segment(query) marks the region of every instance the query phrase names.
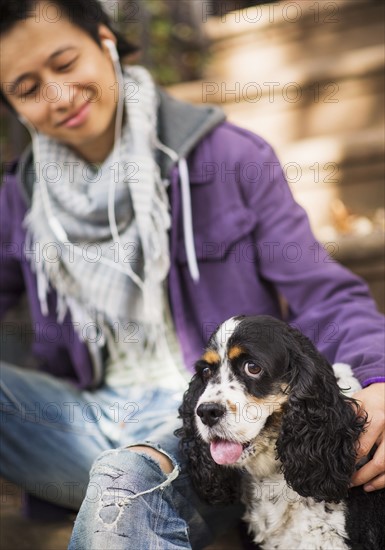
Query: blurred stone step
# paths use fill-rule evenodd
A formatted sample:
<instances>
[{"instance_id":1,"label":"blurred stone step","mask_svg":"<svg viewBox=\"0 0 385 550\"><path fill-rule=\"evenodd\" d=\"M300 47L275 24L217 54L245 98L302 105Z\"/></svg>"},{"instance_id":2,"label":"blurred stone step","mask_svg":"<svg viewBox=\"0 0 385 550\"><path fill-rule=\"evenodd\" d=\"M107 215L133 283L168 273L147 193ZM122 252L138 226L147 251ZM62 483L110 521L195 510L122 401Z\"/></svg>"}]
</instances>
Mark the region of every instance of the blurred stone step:
<instances>
[{"instance_id":1,"label":"blurred stone step","mask_svg":"<svg viewBox=\"0 0 385 550\"><path fill-rule=\"evenodd\" d=\"M216 103L222 106L232 121L256 132L267 138L275 146L307 137L344 132L354 132L384 122L384 53L383 46L376 47L351 53L335 63L333 58L313 60L314 67L307 63L303 62L277 73L275 77L259 72L258 80L242 75L241 68L227 78L213 77L207 80L180 84L169 88L170 93L176 97L197 103ZM321 67L317 81L317 66Z\"/></svg>"},{"instance_id":2,"label":"blurred stone step","mask_svg":"<svg viewBox=\"0 0 385 550\"><path fill-rule=\"evenodd\" d=\"M279 72L271 70L271 66L265 60L265 67L258 65L254 68L243 59L234 70L228 69L221 74L220 65L216 62L212 72L208 72L207 77L201 80L177 84L169 87L171 93L194 103L208 102L213 103L237 103L242 101L252 104L262 102L264 97L270 103L281 98L286 108L296 108L298 103L306 100L310 96L316 102L334 103L337 95L337 90L332 88L332 84L339 84L344 81L349 81L343 97L356 97L362 95L363 88L357 84L363 77L373 90L382 91L383 85L384 50L382 45L376 45L369 48L359 49L349 52L337 58L333 56L319 56L310 60L300 59L290 65L286 64L280 68ZM228 58L225 65L228 66Z\"/></svg>"},{"instance_id":3,"label":"blurred stone step","mask_svg":"<svg viewBox=\"0 0 385 550\"><path fill-rule=\"evenodd\" d=\"M382 126L352 134L342 134L298 141L284 146L277 152L286 177L296 199L307 211L313 228L318 237L322 238L322 228L334 223L332 204L333 200L338 199L342 201L348 211L357 216L374 217L379 208L384 208L385 193L383 179L385 169L384 150L384 135Z\"/></svg>"},{"instance_id":4,"label":"blurred stone step","mask_svg":"<svg viewBox=\"0 0 385 550\"><path fill-rule=\"evenodd\" d=\"M326 0L305 0L300 2L284 1L278 2L274 5L265 5L252 7L227 14L223 17L209 17L207 11L203 15L204 30L212 42L214 51L218 55L223 50L228 50L229 55L235 48L240 49L242 45L254 46L262 54L272 54L276 48L281 55L271 55L271 63L285 64L293 58L302 57L314 58L321 53L331 55L340 52L348 52L357 47L366 47L379 44L383 39L383 9L382 2L375 0L340 0L333 2ZM358 34L355 29L361 29Z\"/></svg>"},{"instance_id":5,"label":"blurred stone step","mask_svg":"<svg viewBox=\"0 0 385 550\"><path fill-rule=\"evenodd\" d=\"M376 45L364 46L358 42L350 51L343 51L339 48L328 54L322 49L311 57L306 53L300 53L288 59L286 48L279 56L279 51L262 52L252 43L245 43L243 47L236 45L231 46L221 55L212 47L211 63L207 66L204 81L232 82L232 78L235 74L242 87L251 82L255 82L260 86L254 90L254 95L269 94L269 87L263 82L277 82L282 88L284 84L292 82L298 83L302 87L311 86L315 83L331 82L338 80L362 78L372 74L381 73L384 63L384 52L380 41ZM246 92L248 97L252 98L254 88L250 87Z\"/></svg>"},{"instance_id":6,"label":"blurred stone step","mask_svg":"<svg viewBox=\"0 0 385 550\"><path fill-rule=\"evenodd\" d=\"M379 232L373 234L361 237L351 236L340 237L336 243L334 258L346 267L364 279L368 284L374 299L380 311L385 314L385 234Z\"/></svg>"}]
</instances>

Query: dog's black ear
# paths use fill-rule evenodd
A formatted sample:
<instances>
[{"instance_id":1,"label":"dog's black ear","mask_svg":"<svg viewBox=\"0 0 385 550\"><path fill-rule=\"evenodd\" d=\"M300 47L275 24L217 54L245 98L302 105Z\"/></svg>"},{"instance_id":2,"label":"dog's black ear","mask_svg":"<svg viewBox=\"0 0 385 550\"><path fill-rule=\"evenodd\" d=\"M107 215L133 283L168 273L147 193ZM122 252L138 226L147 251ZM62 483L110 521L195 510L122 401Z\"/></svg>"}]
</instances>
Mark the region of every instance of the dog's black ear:
<instances>
[{"instance_id":1,"label":"dog's black ear","mask_svg":"<svg viewBox=\"0 0 385 550\"><path fill-rule=\"evenodd\" d=\"M240 475L237 470L217 465L212 458L209 449L209 445L203 441L198 432L196 425L195 407L201 394L204 390L204 385L199 375L195 374L191 381L187 390L184 395L183 401L178 413L183 420L183 426L174 433L181 438L180 445L181 450L186 459L189 473L195 489L200 497L211 504L226 504L234 502L240 498Z\"/></svg>"},{"instance_id":2,"label":"dog's black ear","mask_svg":"<svg viewBox=\"0 0 385 550\"><path fill-rule=\"evenodd\" d=\"M356 443L365 425L366 417L358 413L359 408L356 401L343 395L339 389L332 368L325 358L318 352L310 340L297 330L290 328L286 336L287 340L286 344L290 355L288 397L283 417L281 432L277 441L277 454L282 463L282 470L288 484L300 495L320 500L337 502L346 496L351 477L354 471L356 458Z\"/></svg>"}]
</instances>

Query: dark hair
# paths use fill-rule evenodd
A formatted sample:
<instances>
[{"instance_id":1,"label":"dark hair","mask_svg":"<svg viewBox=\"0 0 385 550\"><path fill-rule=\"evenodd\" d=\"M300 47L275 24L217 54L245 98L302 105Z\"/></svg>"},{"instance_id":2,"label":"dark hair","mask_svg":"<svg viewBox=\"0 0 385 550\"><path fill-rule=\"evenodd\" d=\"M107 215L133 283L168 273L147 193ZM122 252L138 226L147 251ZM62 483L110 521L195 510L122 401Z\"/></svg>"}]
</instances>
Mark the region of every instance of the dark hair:
<instances>
[{"instance_id":1,"label":"dark hair","mask_svg":"<svg viewBox=\"0 0 385 550\"><path fill-rule=\"evenodd\" d=\"M98 0L50 0L49 4L54 5L59 9L61 14L68 18L72 23L85 31L100 46L101 44L98 32L99 25L103 24L113 32L117 39L117 49L120 57L135 53L140 49L137 46L131 43L119 32L112 28L110 19L103 9ZM0 36L11 30L18 22L35 15L39 16L37 11L38 5L42 3L42 0L0 0ZM0 100L12 110L13 109L0 89Z\"/></svg>"}]
</instances>

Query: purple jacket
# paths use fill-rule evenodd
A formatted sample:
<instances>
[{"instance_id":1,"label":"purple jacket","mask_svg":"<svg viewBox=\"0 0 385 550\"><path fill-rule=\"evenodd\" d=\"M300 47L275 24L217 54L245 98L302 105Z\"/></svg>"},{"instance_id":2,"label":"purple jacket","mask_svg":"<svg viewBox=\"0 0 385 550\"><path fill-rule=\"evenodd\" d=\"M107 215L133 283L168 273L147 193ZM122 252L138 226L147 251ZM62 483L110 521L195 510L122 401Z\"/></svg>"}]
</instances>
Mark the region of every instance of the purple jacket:
<instances>
[{"instance_id":1,"label":"purple jacket","mask_svg":"<svg viewBox=\"0 0 385 550\"><path fill-rule=\"evenodd\" d=\"M192 281L186 260L178 169L175 165L170 172L170 198L172 214L172 228L170 234L170 254L169 295L173 317L187 368L192 369L194 361L199 357L210 334L218 324L233 315L246 314L267 314L283 318L301 329L332 362L349 363L363 386L384 380L384 318L378 311L365 283L330 258L312 234L305 211L294 201L272 148L257 135L222 121L201 139L187 155L189 171L195 248L200 274L199 283ZM28 205L14 168L5 177L0 197L1 231L1 275L0 316L13 305L23 292L27 292L35 335L33 349L42 369L73 381L81 387L92 387L94 378L92 364L87 348L74 331L68 315L62 324L58 323L55 312L56 296L53 289L49 297L49 314L44 318L38 299L36 278L24 254L25 234L22 223ZM283 300L289 307L282 308Z\"/></svg>"}]
</instances>

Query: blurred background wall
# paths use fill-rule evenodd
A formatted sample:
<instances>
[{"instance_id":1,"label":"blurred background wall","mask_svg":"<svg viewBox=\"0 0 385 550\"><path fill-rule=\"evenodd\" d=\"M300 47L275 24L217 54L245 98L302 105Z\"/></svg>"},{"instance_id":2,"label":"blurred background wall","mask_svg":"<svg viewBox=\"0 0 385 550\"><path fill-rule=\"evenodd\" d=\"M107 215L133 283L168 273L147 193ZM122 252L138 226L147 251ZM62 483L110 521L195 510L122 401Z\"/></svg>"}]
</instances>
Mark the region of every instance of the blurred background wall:
<instances>
[{"instance_id":1,"label":"blurred background wall","mask_svg":"<svg viewBox=\"0 0 385 550\"><path fill-rule=\"evenodd\" d=\"M142 48L140 55L126 61L146 65L160 84L176 97L197 103L216 103L223 107L230 120L263 136L275 148L295 197L307 209L315 233L334 257L367 279L381 309L385 312L384 295L384 7L381 0L308 0L263 2L254 0L104 0L104 6L117 27ZM2 157L6 161L20 153L28 139L24 129L2 108L0 142Z\"/></svg>"},{"instance_id":2,"label":"blurred background wall","mask_svg":"<svg viewBox=\"0 0 385 550\"><path fill-rule=\"evenodd\" d=\"M374 0L306 1L283 1L260 5L238 5L238 11L226 12L227 2L202 3L202 23L210 54L204 63L202 79L172 85L169 89L175 96L197 103L213 102L222 105L230 120L261 135L274 146L296 199L306 208L314 231L331 255L367 280L380 308L384 311L384 17L384 3Z\"/></svg>"}]
</instances>

